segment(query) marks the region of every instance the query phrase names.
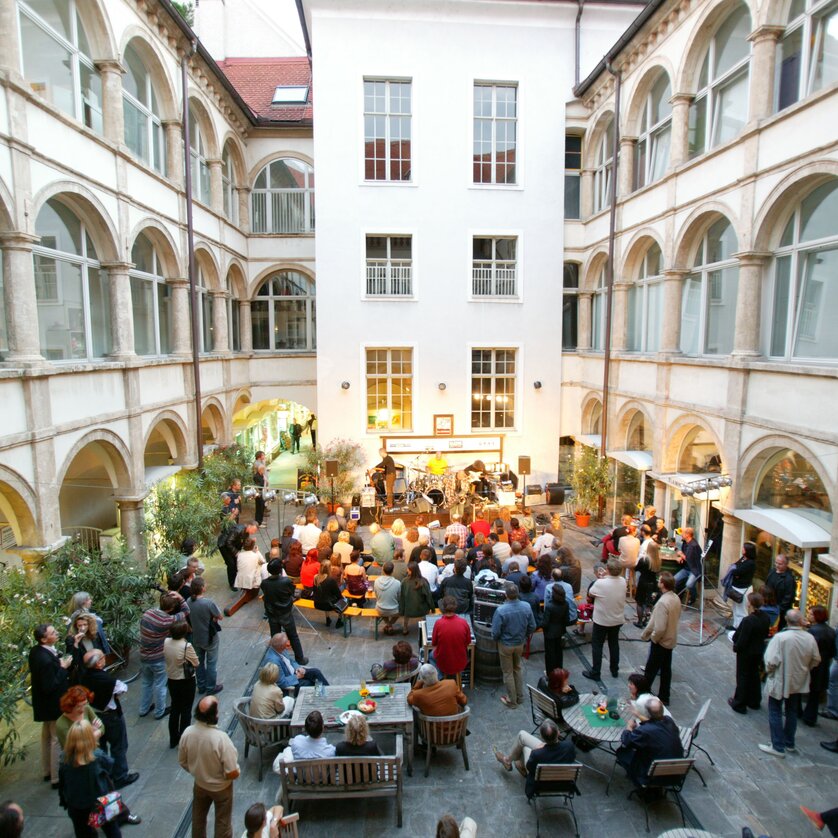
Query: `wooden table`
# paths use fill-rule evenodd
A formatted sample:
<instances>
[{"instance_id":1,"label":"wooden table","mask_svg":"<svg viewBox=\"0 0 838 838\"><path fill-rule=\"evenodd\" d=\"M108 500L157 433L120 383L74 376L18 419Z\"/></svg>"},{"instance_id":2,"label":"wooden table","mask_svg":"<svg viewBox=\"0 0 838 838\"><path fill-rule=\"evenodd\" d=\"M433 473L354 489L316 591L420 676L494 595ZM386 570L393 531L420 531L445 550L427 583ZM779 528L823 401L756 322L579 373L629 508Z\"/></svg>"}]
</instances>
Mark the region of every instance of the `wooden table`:
<instances>
[{"instance_id":1,"label":"wooden table","mask_svg":"<svg viewBox=\"0 0 838 838\"><path fill-rule=\"evenodd\" d=\"M425 662L429 662L429 658L432 648L431 640L433 631L433 627L437 620L441 619L441 615L435 614L427 617L419 622L420 640L420 644L424 653L423 657ZM475 639L474 632L469 620L463 617L469 624L471 635L470 643L468 647L469 659L469 663L467 668L469 679L468 688L470 689L474 684L475 644Z\"/></svg>"},{"instance_id":2,"label":"wooden table","mask_svg":"<svg viewBox=\"0 0 838 838\"><path fill-rule=\"evenodd\" d=\"M402 683L393 683L394 696L376 697L377 710L366 718L371 731L400 733L404 735L408 774L412 776L413 764L413 737L414 724L412 707L406 703L410 685ZM343 711L334 703L348 693L357 690L359 685L326 685L324 697L316 696L314 687L301 687L297 696L290 723L291 734L303 733L305 719L310 712L317 710L322 713L325 728L333 730L343 729L343 725L338 719Z\"/></svg>"},{"instance_id":3,"label":"wooden table","mask_svg":"<svg viewBox=\"0 0 838 838\"><path fill-rule=\"evenodd\" d=\"M579 703L569 708L562 710L562 717L567 724L574 732L596 743L596 747L609 752L615 754L625 728L625 724L619 725L596 727L591 724L585 713L585 708L597 704L602 695L581 694ZM624 723L633 717L631 708L627 706L621 714ZM604 772L598 772L606 776ZM599 770L588 766L597 771Z\"/></svg>"}]
</instances>

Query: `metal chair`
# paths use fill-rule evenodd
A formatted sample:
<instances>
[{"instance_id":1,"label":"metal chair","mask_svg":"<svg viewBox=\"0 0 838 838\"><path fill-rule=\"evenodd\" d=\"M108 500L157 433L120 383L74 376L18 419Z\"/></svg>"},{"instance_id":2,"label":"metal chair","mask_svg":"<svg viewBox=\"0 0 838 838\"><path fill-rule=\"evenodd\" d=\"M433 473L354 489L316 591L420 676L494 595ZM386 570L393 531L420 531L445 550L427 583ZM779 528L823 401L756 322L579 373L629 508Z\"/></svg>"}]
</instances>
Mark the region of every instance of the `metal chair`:
<instances>
[{"instance_id":1,"label":"metal chair","mask_svg":"<svg viewBox=\"0 0 838 838\"><path fill-rule=\"evenodd\" d=\"M244 757L247 758L250 746L259 749L259 782L263 777L263 749L275 745L284 746L290 737L290 718L258 719L248 714L251 697L245 696L236 700L234 704L234 712L244 731L245 743Z\"/></svg>"},{"instance_id":2,"label":"metal chair","mask_svg":"<svg viewBox=\"0 0 838 838\"><path fill-rule=\"evenodd\" d=\"M692 726L679 728L685 758L690 756L694 748L703 752L707 757L711 765L716 766L709 752L695 741L699 733L701 723L705 718L711 703L709 698L701 707ZM708 787L701 773L697 768L693 767L705 787Z\"/></svg>"},{"instance_id":3,"label":"metal chair","mask_svg":"<svg viewBox=\"0 0 838 838\"><path fill-rule=\"evenodd\" d=\"M527 799L535 807L537 829L536 838L540 837L540 821L538 803L538 798L549 797L559 797L564 801L558 808L569 810L573 819L575 838L579 838L578 824L573 805L573 798L581 793L577 784L579 775L583 766L579 763L571 764L540 764L536 767L535 778L535 787L532 796Z\"/></svg>"},{"instance_id":4,"label":"metal chair","mask_svg":"<svg viewBox=\"0 0 838 838\"><path fill-rule=\"evenodd\" d=\"M533 727L533 734L538 729L543 721L547 718L551 719L561 726L563 725L563 720L560 711L554 698L542 692L536 688L528 684L527 688L530 696Z\"/></svg>"},{"instance_id":5,"label":"metal chair","mask_svg":"<svg viewBox=\"0 0 838 838\"><path fill-rule=\"evenodd\" d=\"M694 759L678 759L656 760L651 763L646 782L634 788L628 795L628 800L637 793L643 803L646 822L646 833L650 832L648 808L649 802L645 795L652 789L663 791L664 799L671 792L674 796L682 818L682 824L686 828L686 820L680 794L690 770L694 765Z\"/></svg>"},{"instance_id":6,"label":"metal chair","mask_svg":"<svg viewBox=\"0 0 838 838\"><path fill-rule=\"evenodd\" d=\"M466 742L467 728L470 711L470 707L464 707L460 714L449 716L427 716L418 711L415 711L419 729L419 734L426 747L426 756L425 777L429 776L429 771L432 752L436 749L455 747L461 750L465 768L468 772L469 766Z\"/></svg>"}]
</instances>

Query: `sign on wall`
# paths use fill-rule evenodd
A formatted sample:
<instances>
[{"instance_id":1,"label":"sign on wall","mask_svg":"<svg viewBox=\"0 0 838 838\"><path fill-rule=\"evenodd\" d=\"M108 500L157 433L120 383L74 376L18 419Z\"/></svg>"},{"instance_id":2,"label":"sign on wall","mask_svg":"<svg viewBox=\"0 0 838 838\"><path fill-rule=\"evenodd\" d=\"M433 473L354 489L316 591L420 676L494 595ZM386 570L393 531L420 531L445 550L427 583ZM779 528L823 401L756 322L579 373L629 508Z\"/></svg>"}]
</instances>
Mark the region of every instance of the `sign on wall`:
<instances>
[{"instance_id":1,"label":"sign on wall","mask_svg":"<svg viewBox=\"0 0 838 838\"><path fill-rule=\"evenodd\" d=\"M443 438L437 437L392 437L383 439L383 445L388 453L429 453L437 451L458 453L463 452L474 452L497 453L498 459L502 459L503 447L503 435L491 435L489 436L452 436Z\"/></svg>"}]
</instances>

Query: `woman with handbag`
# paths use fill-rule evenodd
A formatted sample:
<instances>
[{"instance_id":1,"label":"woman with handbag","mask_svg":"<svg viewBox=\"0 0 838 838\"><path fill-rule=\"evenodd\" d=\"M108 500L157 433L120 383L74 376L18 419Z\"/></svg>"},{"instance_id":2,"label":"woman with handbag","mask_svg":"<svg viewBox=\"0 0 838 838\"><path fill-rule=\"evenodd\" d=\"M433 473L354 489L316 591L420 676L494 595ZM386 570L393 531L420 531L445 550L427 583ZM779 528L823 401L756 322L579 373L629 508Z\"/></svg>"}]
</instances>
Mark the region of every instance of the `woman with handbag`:
<instances>
[{"instance_id":1,"label":"woman with handbag","mask_svg":"<svg viewBox=\"0 0 838 838\"><path fill-rule=\"evenodd\" d=\"M747 595L751 590L756 568L756 545L750 541L743 544L740 558L731 567L730 586L727 591L727 598L732 602L732 630L737 629L748 612Z\"/></svg>"},{"instance_id":2,"label":"woman with handbag","mask_svg":"<svg viewBox=\"0 0 838 838\"><path fill-rule=\"evenodd\" d=\"M411 618L423 618L435 610L436 606L428 581L421 574L418 563L410 562L408 566L408 577L402 581L399 608L400 614L403 618L403 635L409 635Z\"/></svg>"},{"instance_id":3,"label":"woman with handbag","mask_svg":"<svg viewBox=\"0 0 838 838\"><path fill-rule=\"evenodd\" d=\"M322 564L320 572L315 578L314 583L313 596L314 608L326 612L326 623L327 627L331 625L331 618L328 613L335 610L338 616L336 623L336 628L343 628L343 622L341 612L336 607L337 603L342 601L342 595L340 586L341 576L341 567L332 567L330 562L326 561Z\"/></svg>"},{"instance_id":4,"label":"woman with handbag","mask_svg":"<svg viewBox=\"0 0 838 838\"><path fill-rule=\"evenodd\" d=\"M110 758L96 750L96 737L92 726L86 719L71 724L64 747L64 759L60 767L59 784L62 804L66 807L74 828L75 838L95 838L97 832L96 823L108 838L121 838L122 833L116 819L125 809L121 803L113 805L113 817L98 823L108 816L109 812L100 812L99 798L109 794L119 796L119 792L111 792L106 765Z\"/></svg>"},{"instance_id":5,"label":"woman with handbag","mask_svg":"<svg viewBox=\"0 0 838 838\"><path fill-rule=\"evenodd\" d=\"M191 713L196 691L196 681L195 674L199 661L196 651L186 639L189 629L188 624L184 621L171 625L170 636L164 640L164 658L168 680L168 687L171 698L171 706L168 725L169 729L170 748L176 748L184 731L191 723Z\"/></svg>"}]
</instances>

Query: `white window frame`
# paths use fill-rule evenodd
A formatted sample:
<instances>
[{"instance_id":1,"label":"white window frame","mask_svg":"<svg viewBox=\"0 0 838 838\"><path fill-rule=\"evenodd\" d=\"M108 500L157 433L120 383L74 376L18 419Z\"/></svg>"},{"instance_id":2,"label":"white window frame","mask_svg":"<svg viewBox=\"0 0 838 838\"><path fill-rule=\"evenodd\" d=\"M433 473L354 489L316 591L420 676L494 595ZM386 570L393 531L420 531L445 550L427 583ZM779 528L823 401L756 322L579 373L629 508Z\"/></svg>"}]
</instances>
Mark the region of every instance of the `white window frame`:
<instances>
[{"instance_id":1,"label":"white window frame","mask_svg":"<svg viewBox=\"0 0 838 838\"><path fill-rule=\"evenodd\" d=\"M256 234L275 235L312 235L315 231L315 188L312 184L314 177L314 169L311 163L302 159L285 155L269 161L259 172L254 180L254 185L251 190L251 232ZM304 167L304 181L305 185L302 189L294 188L270 188L270 166L289 160ZM283 200L286 195L289 202L296 196L301 196L303 204L303 222L301 230L290 230L282 229L281 219L274 219L274 199ZM264 230L261 226L257 229L256 221L261 213L256 207L257 202L264 202ZM266 186L260 188L255 185L264 172Z\"/></svg>"},{"instance_id":2,"label":"white window frame","mask_svg":"<svg viewBox=\"0 0 838 838\"><path fill-rule=\"evenodd\" d=\"M593 291L591 298L590 339L590 347L592 351L603 352L605 339L606 295L606 265L604 261L598 273L596 286Z\"/></svg>"},{"instance_id":3,"label":"white window frame","mask_svg":"<svg viewBox=\"0 0 838 838\"><path fill-rule=\"evenodd\" d=\"M238 194L235 187L235 169L229 143L225 143L222 153L222 162L221 171L223 200L222 205L224 215L233 226L238 226L239 220L238 215Z\"/></svg>"},{"instance_id":4,"label":"white window frame","mask_svg":"<svg viewBox=\"0 0 838 838\"><path fill-rule=\"evenodd\" d=\"M361 88L361 110L362 114L361 135L363 139L361 151L361 181L366 184L410 184L414 182L415 155L414 150L414 124L415 96L412 78L364 76ZM373 142L383 138L385 150L384 158L385 178L367 177L367 163L366 146L368 139L366 131L366 121L368 117L384 117L384 138L374 137ZM391 123L393 119L408 119L410 154L408 160L408 178L395 179L390 177L393 160L391 156ZM393 84L408 85L410 93L410 109L408 113L394 112L391 107L391 88ZM385 84L385 105L383 111L367 110L365 85L369 84ZM373 156L372 161L380 159Z\"/></svg>"},{"instance_id":5,"label":"white window frame","mask_svg":"<svg viewBox=\"0 0 838 838\"><path fill-rule=\"evenodd\" d=\"M641 127L645 119L646 129L639 134L635 148L634 189L638 190L653 183L664 175L654 178L653 162L659 150L662 136L667 135L666 165L664 171L668 169L671 149L671 131L672 113L670 105L668 112L656 122L652 123L654 105L653 96L660 78L666 78L670 99L672 90L665 72L658 77L645 97L640 123ZM645 154L643 158L644 166L639 165L642 150L645 146ZM662 97L662 102L668 103L668 98Z\"/></svg>"},{"instance_id":6,"label":"white window frame","mask_svg":"<svg viewBox=\"0 0 838 838\"><path fill-rule=\"evenodd\" d=\"M472 433L489 433L497 431L508 433L515 433L521 421L522 402L520 385L523 366L522 347L520 343L505 343L501 346L489 346L478 344L469 344L467 348L468 374L468 415L469 426ZM473 415L474 387L475 379L487 379L491 379L490 400L492 405L490 426L475 425ZM512 425L497 426L495 402L497 397L496 384L499 378L513 381L513 398ZM497 351L510 351L514 353L515 372L496 375ZM491 352L491 372L487 375L473 372L474 352Z\"/></svg>"},{"instance_id":7,"label":"white window frame","mask_svg":"<svg viewBox=\"0 0 838 838\"><path fill-rule=\"evenodd\" d=\"M78 45L78 25L80 18L77 8L76 0L67 0L71 34L71 41L67 39L53 28L22 0L17 1L18 14L23 14L61 47L70 53L71 66L74 94L74 113L68 114L99 135L103 134L103 101L98 104L86 100L82 92L80 69L82 65L98 78L101 91L101 79L92 58L81 51ZM24 65L24 50L22 33L19 27L18 34L19 51L21 56L20 71L25 78ZM85 107L89 107L91 114L98 114L98 126L92 116L89 122L85 117ZM85 32L85 38L89 41Z\"/></svg>"},{"instance_id":8,"label":"white window frame","mask_svg":"<svg viewBox=\"0 0 838 838\"><path fill-rule=\"evenodd\" d=\"M237 352L241 351L241 332L240 309L240 300L234 290L235 286L228 275L226 282L227 297L226 302L226 306L228 325L228 347L231 352ZM238 336L238 347L235 346L236 341L235 336Z\"/></svg>"},{"instance_id":9,"label":"white window frame","mask_svg":"<svg viewBox=\"0 0 838 838\"><path fill-rule=\"evenodd\" d=\"M361 379L364 383L363 404L365 433L376 437L384 433L389 434L411 434L416 424L416 388L415 383L418 379L417 368L417 351L415 345L407 343L395 346L388 344L378 344L374 343L361 345ZM382 377L377 375L370 375L367 370L368 352L373 351L387 351L387 371L385 375L387 383L387 411L392 414L393 397L392 384L394 378L392 372L392 350L410 351L411 355L410 392L411 408L411 422L410 427L394 428L390 426L386 428L370 427L367 420L370 413L369 402L369 379ZM399 375L400 380L407 380L408 376Z\"/></svg>"},{"instance_id":10,"label":"white window frame","mask_svg":"<svg viewBox=\"0 0 838 838\"><path fill-rule=\"evenodd\" d=\"M651 249L658 245L650 245L644 254L639 268L638 275L629 291L638 294L638 305L640 345L627 351L645 354L659 351L661 335L657 336L657 347L649 348L649 320L650 288L659 288L662 294L662 285L664 278L662 271L663 261L662 253L658 246L659 263L662 272L656 274L650 273L648 262Z\"/></svg>"},{"instance_id":11,"label":"white window frame","mask_svg":"<svg viewBox=\"0 0 838 838\"><path fill-rule=\"evenodd\" d=\"M470 156L471 164L471 185L476 188L521 188L521 165L520 152L521 148L520 127L521 99L518 81L495 82L491 81L475 80L472 89L472 152ZM497 181L497 157L498 149L497 128L499 123L513 124L515 129L514 158L514 179L510 181ZM475 163L474 154L475 133L474 126L477 121L489 122L491 126L491 143L490 180L486 181L475 179L474 172L475 164L482 167L482 163ZM497 116L497 93L500 88L515 90L515 117ZM490 88L492 92L491 103L492 115L488 117L476 115L474 107L474 93L478 87Z\"/></svg>"},{"instance_id":12,"label":"white window frame","mask_svg":"<svg viewBox=\"0 0 838 838\"><path fill-rule=\"evenodd\" d=\"M268 302L268 333L273 344L276 325L276 316L275 303L279 301L306 301L306 347L292 348L270 346L266 349L254 347L254 351L260 353L309 353L316 350L316 288L313 278L300 271L290 268L279 268L271 273L262 280L251 300L251 312L254 302ZM306 278L308 293L304 295L290 295L286 296L262 295L258 293L266 282L273 281L278 275L289 272L296 273Z\"/></svg>"},{"instance_id":13,"label":"white window frame","mask_svg":"<svg viewBox=\"0 0 838 838\"><path fill-rule=\"evenodd\" d=\"M192 189L193 199L207 206L211 206L212 192L210 169L206 154L202 127L197 113L193 113L190 107L189 112L192 116L192 124L190 132L190 159L192 170ZM201 176L205 171L206 179ZM203 186L206 182L206 194Z\"/></svg>"},{"instance_id":14,"label":"white window frame","mask_svg":"<svg viewBox=\"0 0 838 838\"><path fill-rule=\"evenodd\" d=\"M166 280L162 273L159 257L154 243L150 241L152 252L153 270L150 274L133 267L129 272L129 277L138 279L151 284L152 290L153 329L154 333L154 351L148 354L143 354L139 357L164 357L171 353L171 346L169 353L163 353L161 347L160 325L159 318L159 299L160 287L168 287ZM170 318L174 317L173 305L170 311ZM172 301L173 297L171 293L168 298Z\"/></svg>"},{"instance_id":15,"label":"white window frame","mask_svg":"<svg viewBox=\"0 0 838 838\"><path fill-rule=\"evenodd\" d=\"M472 302L491 302L520 303L523 299L523 278L522 274L523 254L523 236L520 230L506 232L490 231L472 231L468 240L470 270L468 292L468 300ZM510 282L509 278L498 277L498 266L511 264L514 270L514 276L511 280L514 284L514 294L499 294L497 290L499 282ZM475 260L473 252L474 242L477 239L492 240L492 260ZM479 264L484 265L488 263L491 273L488 279L491 285L491 292L486 294L475 293L476 282L485 280L477 276ZM497 260L497 240L513 240L515 248L515 260Z\"/></svg>"},{"instance_id":16,"label":"white window frame","mask_svg":"<svg viewBox=\"0 0 838 838\"><path fill-rule=\"evenodd\" d=\"M584 151L584 137L580 134L570 133L566 133L565 138L564 167L564 196L563 205L564 219L576 221L581 219L582 200L581 191L581 180L582 162ZM567 188L568 182L574 180L577 182L578 209L575 214L568 214L567 209ZM567 146L567 140L571 138L579 140L580 145L579 152L571 152L578 155L579 159L577 168L568 168L567 163L567 157L568 153Z\"/></svg>"},{"instance_id":17,"label":"white window frame","mask_svg":"<svg viewBox=\"0 0 838 838\"><path fill-rule=\"evenodd\" d=\"M209 292L204 273L200 265L196 265L196 300L198 312L198 332L199 354L210 354L213 350L213 333L214 329L213 316L213 300Z\"/></svg>"},{"instance_id":18,"label":"white window frame","mask_svg":"<svg viewBox=\"0 0 838 838\"><path fill-rule=\"evenodd\" d=\"M601 133L597 145L594 175L594 187L593 214L598 213L610 207L610 191L614 170L613 145L613 131L616 130L613 115Z\"/></svg>"},{"instance_id":19,"label":"white window frame","mask_svg":"<svg viewBox=\"0 0 838 838\"><path fill-rule=\"evenodd\" d=\"M364 252L364 272L362 288L362 297L368 299L385 299L395 301L412 300L416 299L415 278L415 236L412 232L399 232L389 228L387 233L369 230L363 234L362 245ZM387 239L387 256L385 260L371 259L366 255L367 237L375 237ZM392 260L391 255L391 238L410 238L411 250L411 258L407 260ZM384 268L384 275L385 291L380 294L370 290L370 275L377 269ZM407 293L394 293L392 289L398 280L393 277L394 268L398 270L407 269L407 279L408 289Z\"/></svg>"},{"instance_id":20,"label":"white window frame","mask_svg":"<svg viewBox=\"0 0 838 838\"><path fill-rule=\"evenodd\" d=\"M135 157L161 174L165 174L166 166L166 140L160 116L153 110L141 102L123 87L123 99L142 114L147 119L147 136L146 140L149 153L147 159L137 154L128 145L126 136L126 145ZM157 98L152 81L150 71L138 51L129 44L126 49L132 49L137 60L143 67L146 73L145 86L145 94L148 102L156 102ZM158 141L159 155L155 154L155 133L158 133Z\"/></svg>"}]
</instances>

